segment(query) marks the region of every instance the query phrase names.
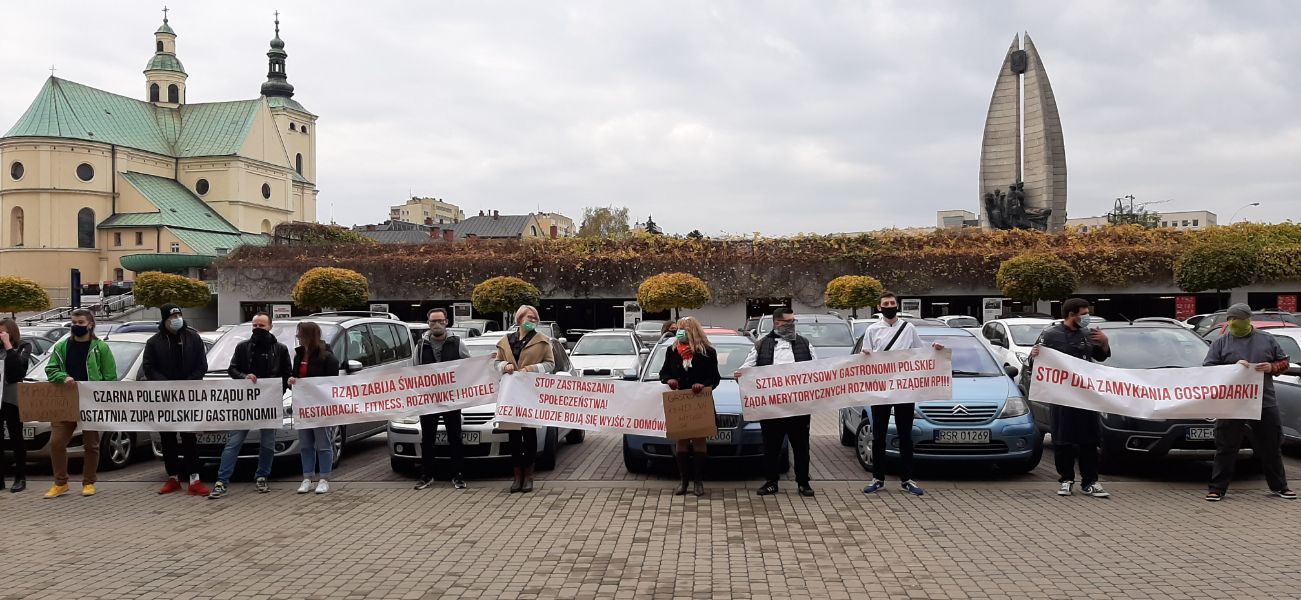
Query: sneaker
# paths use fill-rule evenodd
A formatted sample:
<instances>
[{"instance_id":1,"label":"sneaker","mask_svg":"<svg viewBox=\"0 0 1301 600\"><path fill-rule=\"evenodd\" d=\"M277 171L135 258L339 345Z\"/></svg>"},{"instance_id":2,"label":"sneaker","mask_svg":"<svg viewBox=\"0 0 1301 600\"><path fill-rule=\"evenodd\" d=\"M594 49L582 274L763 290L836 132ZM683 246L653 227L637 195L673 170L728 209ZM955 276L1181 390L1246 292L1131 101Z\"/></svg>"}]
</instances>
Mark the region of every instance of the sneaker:
<instances>
[{"instance_id":1,"label":"sneaker","mask_svg":"<svg viewBox=\"0 0 1301 600\"><path fill-rule=\"evenodd\" d=\"M257 477L255 483L255 488L258 493L270 493L270 488L268 480L266 477Z\"/></svg>"},{"instance_id":2,"label":"sneaker","mask_svg":"<svg viewBox=\"0 0 1301 600\"><path fill-rule=\"evenodd\" d=\"M188 495L193 496L207 496L213 491L199 480L194 480L188 486Z\"/></svg>"},{"instance_id":3,"label":"sneaker","mask_svg":"<svg viewBox=\"0 0 1301 600\"><path fill-rule=\"evenodd\" d=\"M314 491L317 494L324 494L329 492L330 487L328 481L325 479L320 479L317 484Z\"/></svg>"},{"instance_id":4,"label":"sneaker","mask_svg":"<svg viewBox=\"0 0 1301 600\"><path fill-rule=\"evenodd\" d=\"M57 498L68 493L70 487L66 484L55 484L42 496L47 499Z\"/></svg>"},{"instance_id":5,"label":"sneaker","mask_svg":"<svg viewBox=\"0 0 1301 600\"><path fill-rule=\"evenodd\" d=\"M159 490L157 494L164 495L182 490L181 485L176 477L170 477Z\"/></svg>"},{"instance_id":6,"label":"sneaker","mask_svg":"<svg viewBox=\"0 0 1301 600\"><path fill-rule=\"evenodd\" d=\"M1293 500L1297 499L1297 494L1288 488L1283 490L1278 490L1271 492L1282 499Z\"/></svg>"},{"instance_id":7,"label":"sneaker","mask_svg":"<svg viewBox=\"0 0 1301 600\"><path fill-rule=\"evenodd\" d=\"M452 482L454 489L466 489L466 483L462 475L458 473L458 474L453 477Z\"/></svg>"},{"instance_id":8,"label":"sneaker","mask_svg":"<svg viewBox=\"0 0 1301 600\"><path fill-rule=\"evenodd\" d=\"M1088 485L1081 486L1081 491L1086 495L1097 498L1106 498L1110 497L1110 493L1106 491L1100 484L1095 482L1095 483Z\"/></svg>"},{"instance_id":9,"label":"sneaker","mask_svg":"<svg viewBox=\"0 0 1301 600\"><path fill-rule=\"evenodd\" d=\"M913 495L920 496L924 495L925 491L912 480L902 482L901 489Z\"/></svg>"},{"instance_id":10,"label":"sneaker","mask_svg":"<svg viewBox=\"0 0 1301 600\"><path fill-rule=\"evenodd\" d=\"M297 494L304 494L308 493L312 491L312 480L305 478L297 489Z\"/></svg>"},{"instance_id":11,"label":"sneaker","mask_svg":"<svg viewBox=\"0 0 1301 600\"><path fill-rule=\"evenodd\" d=\"M1218 502L1223 500L1225 496L1224 493L1216 491L1208 491L1205 496L1205 500L1209 502Z\"/></svg>"},{"instance_id":12,"label":"sneaker","mask_svg":"<svg viewBox=\"0 0 1301 600\"><path fill-rule=\"evenodd\" d=\"M776 482L770 482L765 483L757 492L758 495L763 496L776 494L778 491L778 487Z\"/></svg>"},{"instance_id":13,"label":"sneaker","mask_svg":"<svg viewBox=\"0 0 1301 600\"><path fill-rule=\"evenodd\" d=\"M885 487L885 481L878 479L876 479L862 489L863 494L871 494L881 490Z\"/></svg>"},{"instance_id":14,"label":"sneaker","mask_svg":"<svg viewBox=\"0 0 1301 600\"><path fill-rule=\"evenodd\" d=\"M92 496L96 494L96 487L94 483L84 483L82 489L82 496L87 497Z\"/></svg>"},{"instance_id":15,"label":"sneaker","mask_svg":"<svg viewBox=\"0 0 1301 600\"><path fill-rule=\"evenodd\" d=\"M1069 496L1073 495L1073 489L1074 481L1067 481L1065 482L1061 482L1057 495L1062 496Z\"/></svg>"},{"instance_id":16,"label":"sneaker","mask_svg":"<svg viewBox=\"0 0 1301 600\"><path fill-rule=\"evenodd\" d=\"M208 495L208 499L219 499L227 493L227 487L224 482L218 481L214 485L211 491Z\"/></svg>"},{"instance_id":17,"label":"sneaker","mask_svg":"<svg viewBox=\"0 0 1301 600\"><path fill-rule=\"evenodd\" d=\"M417 482L413 489L418 490L422 490L426 489L432 485L434 481L433 477L423 476L423 475L419 477Z\"/></svg>"}]
</instances>

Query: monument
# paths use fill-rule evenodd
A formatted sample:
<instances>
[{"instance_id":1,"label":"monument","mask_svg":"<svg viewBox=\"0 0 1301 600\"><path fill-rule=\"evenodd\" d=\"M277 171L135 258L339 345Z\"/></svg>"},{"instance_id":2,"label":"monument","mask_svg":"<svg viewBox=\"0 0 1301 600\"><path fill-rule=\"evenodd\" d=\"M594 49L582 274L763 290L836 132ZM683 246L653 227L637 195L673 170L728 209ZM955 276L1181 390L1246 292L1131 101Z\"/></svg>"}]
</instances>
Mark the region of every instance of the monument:
<instances>
[{"instance_id":1,"label":"monument","mask_svg":"<svg viewBox=\"0 0 1301 600\"><path fill-rule=\"evenodd\" d=\"M1062 128L1053 92L1040 57L1030 37L1026 33L1022 49L1020 36L1015 36L1006 55L992 95L983 133L979 176L980 222L985 229L1030 229L1061 231L1066 222L1067 172Z\"/></svg>"}]
</instances>

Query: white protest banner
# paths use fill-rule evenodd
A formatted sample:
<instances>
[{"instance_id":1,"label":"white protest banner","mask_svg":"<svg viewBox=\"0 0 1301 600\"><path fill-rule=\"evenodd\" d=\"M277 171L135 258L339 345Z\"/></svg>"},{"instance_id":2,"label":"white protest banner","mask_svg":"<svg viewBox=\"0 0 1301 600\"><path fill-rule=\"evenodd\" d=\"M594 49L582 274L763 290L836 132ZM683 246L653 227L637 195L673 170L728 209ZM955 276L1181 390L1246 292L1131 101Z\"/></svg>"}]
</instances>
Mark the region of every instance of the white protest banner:
<instances>
[{"instance_id":1,"label":"white protest banner","mask_svg":"<svg viewBox=\"0 0 1301 600\"><path fill-rule=\"evenodd\" d=\"M597 380L522 372L503 377L496 408L497 421L534 426L551 426L662 437L665 433L663 394L667 389L663 384L616 380Z\"/></svg>"},{"instance_id":2,"label":"white protest banner","mask_svg":"<svg viewBox=\"0 0 1301 600\"><path fill-rule=\"evenodd\" d=\"M935 400L950 400L952 396L952 350L927 348L877 352L810 361L744 369L738 382L741 391L743 416L748 421L802 415L854 406L907 403Z\"/></svg>"},{"instance_id":3,"label":"white protest banner","mask_svg":"<svg viewBox=\"0 0 1301 600\"><path fill-rule=\"evenodd\" d=\"M1029 397L1031 401L1079 408L1144 419L1199 418L1259 419L1261 414L1264 374L1236 365L1162 369L1121 369L1078 359L1048 348L1042 348L1034 361Z\"/></svg>"},{"instance_id":4,"label":"white protest banner","mask_svg":"<svg viewBox=\"0 0 1301 600\"><path fill-rule=\"evenodd\" d=\"M283 423L282 382L277 378L253 383L246 380L189 381L93 382L76 383L82 427L96 431L161 431L186 432L261 429L279 429Z\"/></svg>"},{"instance_id":5,"label":"white protest banner","mask_svg":"<svg viewBox=\"0 0 1301 600\"><path fill-rule=\"evenodd\" d=\"M474 407L494 402L500 375L494 367L491 357L478 357L454 361L416 366L367 371L354 375L305 378L296 381L292 402L295 427L299 429L398 419Z\"/></svg>"}]
</instances>

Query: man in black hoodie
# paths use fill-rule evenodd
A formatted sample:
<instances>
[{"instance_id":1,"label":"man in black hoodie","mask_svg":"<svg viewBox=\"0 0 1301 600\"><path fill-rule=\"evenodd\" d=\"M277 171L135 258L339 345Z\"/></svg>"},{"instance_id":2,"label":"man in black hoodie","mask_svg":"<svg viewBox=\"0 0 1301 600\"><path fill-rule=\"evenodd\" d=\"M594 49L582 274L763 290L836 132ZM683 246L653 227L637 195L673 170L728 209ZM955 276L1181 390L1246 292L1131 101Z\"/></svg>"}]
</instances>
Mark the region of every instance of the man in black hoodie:
<instances>
[{"instance_id":1,"label":"man in black hoodie","mask_svg":"<svg viewBox=\"0 0 1301 600\"><path fill-rule=\"evenodd\" d=\"M208 369L205 346L198 332L186 325L181 310L177 305L168 303L161 307L162 319L159 326L159 332L150 338L145 347L141 370L147 381L169 381L202 380ZM168 480L160 490L161 495L181 490L179 477L184 474L188 479L188 494L194 496L207 496L211 491L200 481L197 440L196 434L191 432L179 432L180 442L176 432L159 432Z\"/></svg>"},{"instance_id":2,"label":"man in black hoodie","mask_svg":"<svg viewBox=\"0 0 1301 600\"><path fill-rule=\"evenodd\" d=\"M250 339L240 342L235 349L227 372L234 379L244 379L257 383L259 379L281 379L282 391L288 388L288 379L291 375L289 351L285 345L279 342L273 333L271 316L266 313L259 313L252 318ZM243 444L248 434L249 430L235 430L228 433L228 439L221 456L217 481L208 497L215 500L225 495ZM259 448L257 468L255 475L255 489L260 493L270 492L268 480L273 466L276 429L260 429L259 434Z\"/></svg>"}]
</instances>

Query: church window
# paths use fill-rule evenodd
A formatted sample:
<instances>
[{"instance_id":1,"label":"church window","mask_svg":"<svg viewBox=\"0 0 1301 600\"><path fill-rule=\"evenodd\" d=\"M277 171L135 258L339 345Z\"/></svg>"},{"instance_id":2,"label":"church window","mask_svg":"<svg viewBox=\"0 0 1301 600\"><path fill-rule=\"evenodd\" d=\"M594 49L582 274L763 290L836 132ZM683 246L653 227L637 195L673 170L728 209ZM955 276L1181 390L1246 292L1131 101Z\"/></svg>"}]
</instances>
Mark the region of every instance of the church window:
<instances>
[{"instance_id":1,"label":"church window","mask_svg":"<svg viewBox=\"0 0 1301 600\"><path fill-rule=\"evenodd\" d=\"M195 189L198 194L202 196L207 194L210 190L210 185L207 179L199 179L195 185Z\"/></svg>"},{"instance_id":2,"label":"church window","mask_svg":"<svg viewBox=\"0 0 1301 600\"><path fill-rule=\"evenodd\" d=\"M270 185L266 183L264 183L261 188L261 192L264 199L270 199L272 192Z\"/></svg>"},{"instance_id":3,"label":"church window","mask_svg":"<svg viewBox=\"0 0 1301 600\"><path fill-rule=\"evenodd\" d=\"M79 179L84 182L89 182L94 178L95 172L93 166L87 163L81 163L76 169L76 174Z\"/></svg>"},{"instance_id":4,"label":"church window","mask_svg":"<svg viewBox=\"0 0 1301 600\"><path fill-rule=\"evenodd\" d=\"M114 242L112 243L116 247L120 247L122 244L122 236L121 232L114 232L113 237Z\"/></svg>"},{"instance_id":5,"label":"church window","mask_svg":"<svg viewBox=\"0 0 1301 600\"><path fill-rule=\"evenodd\" d=\"M150 102L159 102L160 98L160 89L157 83L150 85L149 92L150 98Z\"/></svg>"},{"instance_id":6,"label":"church window","mask_svg":"<svg viewBox=\"0 0 1301 600\"><path fill-rule=\"evenodd\" d=\"M301 133L306 134L308 131L307 126L304 125L300 127L300 131Z\"/></svg>"},{"instance_id":7,"label":"church window","mask_svg":"<svg viewBox=\"0 0 1301 600\"><path fill-rule=\"evenodd\" d=\"M168 86L168 103L179 103L179 88L176 84L172 84Z\"/></svg>"},{"instance_id":8,"label":"church window","mask_svg":"<svg viewBox=\"0 0 1301 600\"><path fill-rule=\"evenodd\" d=\"M124 281L124 269L120 268L114 268L114 280L118 282Z\"/></svg>"},{"instance_id":9,"label":"church window","mask_svg":"<svg viewBox=\"0 0 1301 600\"><path fill-rule=\"evenodd\" d=\"M173 253L180 253L181 249L180 248L180 244L176 242L172 242L170 245L170 251Z\"/></svg>"},{"instance_id":10,"label":"church window","mask_svg":"<svg viewBox=\"0 0 1301 600\"><path fill-rule=\"evenodd\" d=\"M156 52L163 52L164 50L164 44L162 40L157 40L156 43Z\"/></svg>"},{"instance_id":11,"label":"church window","mask_svg":"<svg viewBox=\"0 0 1301 600\"><path fill-rule=\"evenodd\" d=\"M11 245L14 247L22 247L24 244L24 210L20 207L14 207L11 212Z\"/></svg>"},{"instance_id":12,"label":"church window","mask_svg":"<svg viewBox=\"0 0 1301 600\"><path fill-rule=\"evenodd\" d=\"M297 131L297 127L296 124L291 122L290 127L289 126L290 131Z\"/></svg>"},{"instance_id":13,"label":"church window","mask_svg":"<svg viewBox=\"0 0 1301 600\"><path fill-rule=\"evenodd\" d=\"M301 175L303 172L303 158L301 153L297 153L295 160L295 167L297 172Z\"/></svg>"},{"instance_id":14,"label":"church window","mask_svg":"<svg viewBox=\"0 0 1301 600\"><path fill-rule=\"evenodd\" d=\"M16 161L11 164L11 171L10 169L11 178L16 181L22 179L25 173L25 166L20 162Z\"/></svg>"},{"instance_id":15,"label":"church window","mask_svg":"<svg viewBox=\"0 0 1301 600\"><path fill-rule=\"evenodd\" d=\"M135 232L135 246L143 246L143 232Z\"/></svg>"},{"instance_id":16,"label":"church window","mask_svg":"<svg viewBox=\"0 0 1301 600\"><path fill-rule=\"evenodd\" d=\"M89 208L83 208L78 213L77 218L78 248L95 248L95 216L94 211Z\"/></svg>"}]
</instances>

